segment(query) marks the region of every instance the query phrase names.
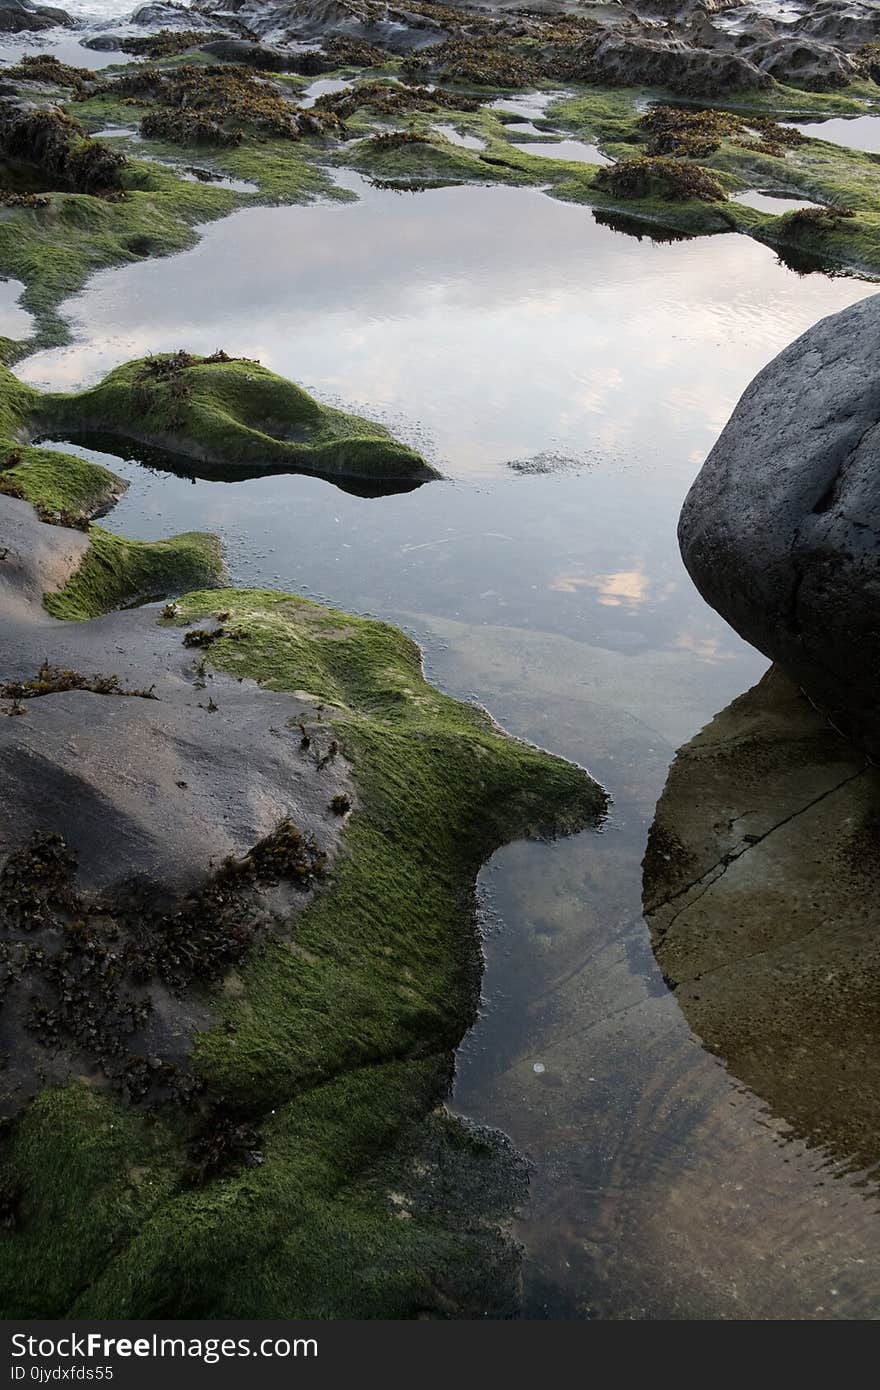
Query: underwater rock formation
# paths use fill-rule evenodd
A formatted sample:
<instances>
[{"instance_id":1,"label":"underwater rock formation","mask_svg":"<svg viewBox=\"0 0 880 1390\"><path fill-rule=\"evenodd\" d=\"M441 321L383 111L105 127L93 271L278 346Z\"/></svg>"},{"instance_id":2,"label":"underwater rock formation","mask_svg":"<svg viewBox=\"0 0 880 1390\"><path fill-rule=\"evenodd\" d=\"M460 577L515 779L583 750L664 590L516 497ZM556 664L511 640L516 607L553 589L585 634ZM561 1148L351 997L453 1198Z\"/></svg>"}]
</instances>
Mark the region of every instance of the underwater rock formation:
<instances>
[{"instance_id":1,"label":"underwater rock formation","mask_svg":"<svg viewBox=\"0 0 880 1390\"><path fill-rule=\"evenodd\" d=\"M778 668L772 668L759 684L736 700L678 752L657 807L644 862L644 908L657 960L691 1028L739 1080L756 1092L797 1137L825 1148L831 1158L851 1168L871 1170L880 1162L880 1094L877 986L880 952L875 909L880 888L880 774L855 747L840 736Z\"/></svg>"},{"instance_id":2,"label":"underwater rock formation","mask_svg":"<svg viewBox=\"0 0 880 1390\"><path fill-rule=\"evenodd\" d=\"M877 609L880 575L880 387L873 368L880 353L880 296L873 296L817 324L774 359L750 384L684 501L678 535L685 564L702 595L746 639L784 668L838 727L876 756L880 753L880 712L877 701L880 643Z\"/></svg>"}]
</instances>

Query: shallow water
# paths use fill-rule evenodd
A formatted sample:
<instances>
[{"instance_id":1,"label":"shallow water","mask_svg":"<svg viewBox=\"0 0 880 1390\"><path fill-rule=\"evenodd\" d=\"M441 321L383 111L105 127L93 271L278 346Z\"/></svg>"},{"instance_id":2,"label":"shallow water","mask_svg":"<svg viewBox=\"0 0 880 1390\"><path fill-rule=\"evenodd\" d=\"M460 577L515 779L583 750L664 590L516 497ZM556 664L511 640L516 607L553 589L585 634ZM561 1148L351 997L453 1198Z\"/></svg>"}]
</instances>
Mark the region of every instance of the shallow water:
<instances>
[{"instance_id":1,"label":"shallow water","mask_svg":"<svg viewBox=\"0 0 880 1390\"><path fill-rule=\"evenodd\" d=\"M657 246L598 226L587 209L556 202L534 190L460 187L402 196L348 177L357 204L247 209L209 227L193 252L102 273L66 307L78 345L36 354L20 367L25 380L58 390L85 384L133 354L182 347L253 355L329 400L383 420L440 464L448 478L394 498L356 498L317 478L287 476L224 484L169 476L108 458L133 484L105 524L130 536L155 537L201 525L223 535L234 582L283 586L404 624L425 645L429 674L448 691L480 700L511 730L588 765L615 797L607 828L550 846L515 845L500 852L481 876L488 954L483 1016L461 1050L454 1105L507 1130L536 1163L531 1200L524 1221L526 1310L533 1316L857 1316L876 1311L880 1279L880 1232L871 1205L783 1133L690 1034L654 963L640 911L640 862L653 809L675 749L760 675L766 663L703 604L680 565L674 529L684 493L745 385L780 348L818 319L873 291L855 279L798 278L765 247L734 234Z\"/></svg>"},{"instance_id":2,"label":"shallow water","mask_svg":"<svg viewBox=\"0 0 880 1390\"><path fill-rule=\"evenodd\" d=\"M21 339L29 337L33 324L32 316L19 306L17 301L24 289L23 283L13 279L1 279L0 284L0 337L8 337L12 339Z\"/></svg>"},{"instance_id":3,"label":"shallow water","mask_svg":"<svg viewBox=\"0 0 880 1390\"><path fill-rule=\"evenodd\" d=\"M590 164L606 165L613 162L603 155L597 145L571 139L565 139L558 141L549 141L522 143L515 143L515 148L530 154L537 156Z\"/></svg>"},{"instance_id":4,"label":"shallow water","mask_svg":"<svg viewBox=\"0 0 880 1390\"><path fill-rule=\"evenodd\" d=\"M80 39L87 37L87 33L59 27L32 34L0 35L0 78L2 78L2 66L18 63L25 54L51 54L63 62L72 66L98 70L122 62L139 61L118 51L113 52L95 51L84 46Z\"/></svg>"},{"instance_id":5,"label":"shallow water","mask_svg":"<svg viewBox=\"0 0 880 1390\"><path fill-rule=\"evenodd\" d=\"M802 132L807 137L817 139L869 153L880 153L880 114L807 122L782 122Z\"/></svg>"},{"instance_id":6,"label":"shallow water","mask_svg":"<svg viewBox=\"0 0 880 1390\"><path fill-rule=\"evenodd\" d=\"M821 206L812 201L768 193L757 190L750 190L743 193L732 195L731 200L759 211L780 215L787 212Z\"/></svg>"},{"instance_id":7,"label":"shallow water","mask_svg":"<svg viewBox=\"0 0 880 1390\"><path fill-rule=\"evenodd\" d=\"M475 149L483 149L486 145L486 141L478 137L458 131L454 125L448 124L437 124L432 128L453 144L462 148Z\"/></svg>"},{"instance_id":8,"label":"shallow water","mask_svg":"<svg viewBox=\"0 0 880 1390\"><path fill-rule=\"evenodd\" d=\"M354 85L353 80L328 78L318 78L306 88L298 99L298 103L304 107L311 107L321 96L345 90Z\"/></svg>"}]
</instances>

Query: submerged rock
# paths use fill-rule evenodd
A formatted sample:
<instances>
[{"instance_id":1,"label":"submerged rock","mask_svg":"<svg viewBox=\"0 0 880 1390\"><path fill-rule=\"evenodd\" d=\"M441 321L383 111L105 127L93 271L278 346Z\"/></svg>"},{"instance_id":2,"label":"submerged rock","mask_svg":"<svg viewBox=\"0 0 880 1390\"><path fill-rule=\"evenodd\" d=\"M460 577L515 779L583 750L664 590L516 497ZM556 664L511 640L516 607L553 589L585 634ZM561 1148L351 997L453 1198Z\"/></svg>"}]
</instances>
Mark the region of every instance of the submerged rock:
<instances>
[{"instance_id":1,"label":"submerged rock","mask_svg":"<svg viewBox=\"0 0 880 1390\"><path fill-rule=\"evenodd\" d=\"M739 1080L756 1092L799 1138L826 1148L831 1157L852 1168L873 1169L880 1158L880 1026L876 985L880 961L876 908L880 886L880 775L856 748L839 736L777 667L753 689L735 701L677 753L657 808L644 862L644 907L657 960L691 1028Z\"/></svg>"},{"instance_id":2,"label":"submerged rock","mask_svg":"<svg viewBox=\"0 0 880 1390\"><path fill-rule=\"evenodd\" d=\"M780 664L835 723L876 757L880 754L880 708L876 697L880 661L880 625L877 620L880 567L880 388L872 367L880 354L880 296L873 296L816 325L773 360L750 384L687 496L678 528L684 562L702 595L747 640Z\"/></svg>"}]
</instances>

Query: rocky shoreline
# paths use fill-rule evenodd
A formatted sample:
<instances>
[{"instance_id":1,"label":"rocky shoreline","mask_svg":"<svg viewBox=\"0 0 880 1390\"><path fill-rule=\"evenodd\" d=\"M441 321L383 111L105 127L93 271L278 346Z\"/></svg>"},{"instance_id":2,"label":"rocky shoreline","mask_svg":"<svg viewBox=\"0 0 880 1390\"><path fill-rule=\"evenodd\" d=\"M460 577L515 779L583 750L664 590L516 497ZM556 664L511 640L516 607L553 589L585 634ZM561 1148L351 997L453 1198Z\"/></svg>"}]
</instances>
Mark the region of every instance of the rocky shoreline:
<instances>
[{"instance_id":1,"label":"rocky shoreline","mask_svg":"<svg viewBox=\"0 0 880 1390\"><path fill-rule=\"evenodd\" d=\"M262 1315L369 1316L468 1311L476 1261L503 1309L514 1296L516 1255L499 1226L518 1163L499 1140L437 1116L455 1045L473 1014L479 961L471 892L479 861L510 836L570 830L601 814L605 796L582 770L505 737L480 710L455 703L424 683L418 650L397 631L283 594L211 589L174 598L185 585L220 581L217 544L200 536L137 546L140 563L130 567L102 547L101 530L41 521L29 502L0 493L2 891L2 1293L7 1315ZM447 1225L444 1170L471 1164L485 1177ZM101 508L122 489L118 481L76 459L79 495ZM70 459L44 450L36 470L46 509L56 475L60 498L70 498ZM359 1262L382 1250L385 1275L372 1283L352 1278L346 1246L356 1229ZM148 584L165 605L141 605ZM288 1234L282 1249L272 1238L280 1220Z\"/></svg>"},{"instance_id":2,"label":"rocky shoreline","mask_svg":"<svg viewBox=\"0 0 880 1390\"><path fill-rule=\"evenodd\" d=\"M255 203L350 198L337 173L349 167L401 193L463 182L530 186L636 235L694 236L739 232L771 245L798 267L880 273L879 156L803 135L794 119L872 115L879 94L880 11L870 4L818 5L788 24L736 4L492 11L428 4L243 5L231 15L196 5L151 4L83 45L121 58L99 72L33 53L0 73L0 271L21 280L34 332L0 345L0 835L0 1305L6 1316L338 1317L516 1316L519 1255L508 1229L526 1186L525 1164L503 1137L454 1119L444 1109L454 1049L476 1014L480 968L472 885L482 860L511 838L564 834L601 821L607 797L583 769L506 736L483 710L442 696L424 677L419 650L398 630L281 592L224 588L220 545L206 533L135 542L96 525L125 487L111 472L39 442L104 436L174 453L205 477L296 470L383 494L438 478L431 463L376 424L328 407L251 360L186 352L136 359L81 393L41 395L14 377L16 361L69 335L57 307L98 268L170 254L192 244L202 223ZM774 970L741 1056L696 985L727 958L708 897L694 917L667 907L696 885L725 896L711 869L741 859L718 826L717 768L696 795L686 748L671 775L646 863L646 911L664 972L711 1047L811 1140L832 1143L803 1076L784 1094L767 1083L753 1054L767 1043ZM17 1L0 10L8 32L40 33L73 20ZM864 761L788 691L828 763ZM814 206L777 215L736 200L750 189L808 199ZM574 136L595 146L595 163L529 152ZM676 816L683 802L717 830L697 851ZM809 968L784 1038L816 1005ZM873 1119L842 1141L868 1161ZM750 849L769 834L762 821L740 838ZM746 632L801 679L796 662Z\"/></svg>"}]
</instances>

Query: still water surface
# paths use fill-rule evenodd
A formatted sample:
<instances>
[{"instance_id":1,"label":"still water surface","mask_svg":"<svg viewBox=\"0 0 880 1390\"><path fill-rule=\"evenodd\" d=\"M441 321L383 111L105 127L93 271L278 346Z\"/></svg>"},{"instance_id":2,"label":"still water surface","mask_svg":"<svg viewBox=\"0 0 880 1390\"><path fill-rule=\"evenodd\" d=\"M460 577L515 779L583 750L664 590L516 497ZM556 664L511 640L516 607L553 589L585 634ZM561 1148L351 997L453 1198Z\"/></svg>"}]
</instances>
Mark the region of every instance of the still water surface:
<instances>
[{"instance_id":1,"label":"still water surface","mask_svg":"<svg viewBox=\"0 0 880 1390\"><path fill-rule=\"evenodd\" d=\"M785 1133L690 1035L655 966L640 913L641 861L647 829L674 750L762 673L766 663L701 602L681 566L675 539L676 517L688 486L749 379L786 343L817 320L872 292L864 281L794 275L765 247L734 234L661 246L598 226L589 212L529 190L469 187L395 195L346 176L357 203L245 210L207 228L193 252L102 273L66 306L76 345L33 355L19 370L30 383L57 390L85 385L130 356L181 347L254 356L328 400L382 420L425 451L447 479L381 500L354 497L317 478L280 476L226 484L163 474L110 457L132 486L106 524L140 538L201 526L224 536L233 582L287 587L402 624L424 644L430 676L450 692L480 700L512 731L588 765L615 798L607 828L552 845L513 845L498 854L480 877L488 960L483 1016L460 1052L454 1106L508 1131L536 1163L530 1204L517 1231L525 1246L525 1305L531 1317L867 1316L880 1307L880 1230L871 1203Z\"/></svg>"}]
</instances>

